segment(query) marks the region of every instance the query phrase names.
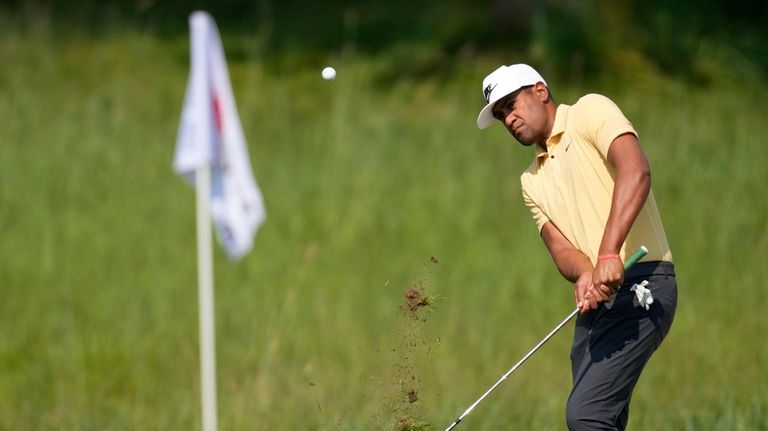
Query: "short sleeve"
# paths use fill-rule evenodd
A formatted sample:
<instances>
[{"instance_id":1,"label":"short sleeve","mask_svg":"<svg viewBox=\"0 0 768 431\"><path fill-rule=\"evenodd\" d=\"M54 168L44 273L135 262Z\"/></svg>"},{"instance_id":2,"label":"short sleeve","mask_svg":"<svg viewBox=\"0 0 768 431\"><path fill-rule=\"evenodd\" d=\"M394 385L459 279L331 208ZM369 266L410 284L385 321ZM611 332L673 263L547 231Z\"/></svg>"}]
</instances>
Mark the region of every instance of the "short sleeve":
<instances>
[{"instance_id":1,"label":"short sleeve","mask_svg":"<svg viewBox=\"0 0 768 431\"><path fill-rule=\"evenodd\" d=\"M596 94L589 94L584 96L573 106L574 110L575 124L578 131L586 140L596 147L603 157L607 159L608 151L612 142L621 135L628 133L637 134L629 120L624 115L618 106L611 100L604 96Z\"/></svg>"},{"instance_id":2,"label":"short sleeve","mask_svg":"<svg viewBox=\"0 0 768 431\"><path fill-rule=\"evenodd\" d=\"M524 203L529 209L534 220L537 226L540 233L543 227L549 220L547 216L542 210L529 195L524 186L522 191Z\"/></svg>"}]
</instances>

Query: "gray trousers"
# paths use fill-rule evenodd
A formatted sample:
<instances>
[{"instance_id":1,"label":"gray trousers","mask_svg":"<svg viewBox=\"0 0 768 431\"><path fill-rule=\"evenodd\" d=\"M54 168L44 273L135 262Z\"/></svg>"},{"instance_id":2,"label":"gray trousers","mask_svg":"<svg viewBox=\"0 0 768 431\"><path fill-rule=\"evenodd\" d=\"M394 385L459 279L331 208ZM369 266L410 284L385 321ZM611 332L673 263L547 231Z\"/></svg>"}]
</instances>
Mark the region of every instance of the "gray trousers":
<instances>
[{"instance_id":1,"label":"gray trousers","mask_svg":"<svg viewBox=\"0 0 768 431\"><path fill-rule=\"evenodd\" d=\"M677 289L673 264L666 262L643 262L630 268L611 308L601 307L577 318L571 355L573 382L573 388L566 405L566 419L569 430L625 430L628 420L630 399L634 388L647 362L667 334L673 321L677 302ZM647 279L655 301L648 310L640 307L630 286Z\"/></svg>"}]
</instances>

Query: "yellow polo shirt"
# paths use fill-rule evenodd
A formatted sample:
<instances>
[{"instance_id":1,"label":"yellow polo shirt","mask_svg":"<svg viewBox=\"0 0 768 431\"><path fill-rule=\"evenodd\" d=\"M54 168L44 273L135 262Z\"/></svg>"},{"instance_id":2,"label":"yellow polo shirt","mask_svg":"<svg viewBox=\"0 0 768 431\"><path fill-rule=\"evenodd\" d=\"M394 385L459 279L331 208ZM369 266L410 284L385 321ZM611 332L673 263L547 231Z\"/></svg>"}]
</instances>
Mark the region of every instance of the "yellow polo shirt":
<instances>
[{"instance_id":1,"label":"yellow polo shirt","mask_svg":"<svg viewBox=\"0 0 768 431\"><path fill-rule=\"evenodd\" d=\"M615 138L626 133L637 134L631 124L616 105L608 98L595 94L589 94L579 99L572 107L562 104L558 106L552 132L546 143L546 151L536 145L536 157L529 167L520 177L524 201L529 208L540 232L546 221L551 221L575 247L584 252L595 265L611 205L614 182L614 172L607 159L608 149ZM623 261L643 244L649 251L643 261L673 261L652 190L629 232L620 252Z\"/></svg>"}]
</instances>

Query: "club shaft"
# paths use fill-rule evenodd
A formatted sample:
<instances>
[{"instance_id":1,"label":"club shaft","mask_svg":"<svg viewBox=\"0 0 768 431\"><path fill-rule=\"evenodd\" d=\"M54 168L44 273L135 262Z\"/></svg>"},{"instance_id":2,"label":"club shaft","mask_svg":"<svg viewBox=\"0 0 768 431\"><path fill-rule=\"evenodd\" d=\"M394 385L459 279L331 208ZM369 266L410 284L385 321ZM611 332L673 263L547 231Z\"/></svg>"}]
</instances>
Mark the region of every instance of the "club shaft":
<instances>
[{"instance_id":1,"label":"club shaft","mask_svg":"<svg viewBox=\"0 0 768 431\"><path fill-rule=\"evenodd\" d=\"M451 424L445 431L449 431L453 428L465 417L494 390L542 346L576 315L577 315L579 311L578 307L564 319L548 334L535 346L519 361L511 368L492 386L468 408L466 409L464 413Z\"/></svg>"}]
</instances>

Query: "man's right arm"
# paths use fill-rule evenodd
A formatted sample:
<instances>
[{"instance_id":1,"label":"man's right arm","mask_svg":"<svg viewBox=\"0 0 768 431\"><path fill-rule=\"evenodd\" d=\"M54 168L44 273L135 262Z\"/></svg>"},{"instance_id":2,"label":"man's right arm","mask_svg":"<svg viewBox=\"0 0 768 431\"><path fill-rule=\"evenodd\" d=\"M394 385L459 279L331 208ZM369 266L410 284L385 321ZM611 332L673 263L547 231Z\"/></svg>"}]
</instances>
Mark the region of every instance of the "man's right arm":
<instances>
[{"instance_id":1,"label":"man's right arm","mask_svg":"<svg viewBox=\"0 0 768 431\"><path fill-rule=\"evenodd\" d=\"M596 309L600 303L609 300L608 295L592 287L592 278L593 266L588 257L574 246L551 221L547 221L542 227L541 236L558 269L563 276L574 284L574 302L584 315L591 309ZM590 290L594 293L585 298L586 293Z\"/></svg>"},{"instance_id":2,"label":"man's right arm","mask_svg":"<svg viewBox=\"0 0 768 431\"><path fill-rule=\"evenodd\" d=\"M570 242L550 220L543 225L540 234L556 265L561 274L568 280L575 283L584 272L592 272L593 267L588 257L574 246Z\"/></svg>"}]
</instances>

